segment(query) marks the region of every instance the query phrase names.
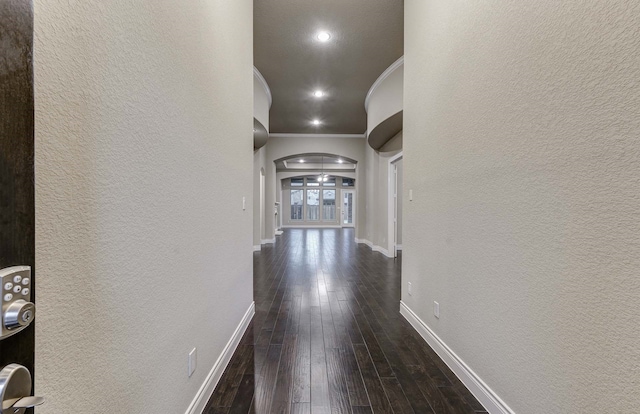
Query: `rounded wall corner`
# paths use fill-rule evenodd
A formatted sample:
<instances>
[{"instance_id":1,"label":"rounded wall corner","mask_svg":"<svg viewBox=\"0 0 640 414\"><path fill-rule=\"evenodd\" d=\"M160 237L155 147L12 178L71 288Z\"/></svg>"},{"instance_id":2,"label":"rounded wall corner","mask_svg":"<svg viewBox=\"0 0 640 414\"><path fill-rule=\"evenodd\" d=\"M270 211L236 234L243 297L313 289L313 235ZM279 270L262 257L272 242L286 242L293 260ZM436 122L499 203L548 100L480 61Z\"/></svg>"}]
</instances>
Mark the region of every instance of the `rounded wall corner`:
<instances>
[{"instance_id":1,"label":"rounded wall corner","mask_svg":"<svg viewBox=\"0 0 640 414\"><path fill-rule=\"evenodd\" d=\"M379 124L368 134L367 139L368 143L374 150L378 150L403 129L403 110L400 111L386 119Z\"/></svg>"},{"instance_id":2,"label":"rounded wall corner","mask_svg":"<svg viewBox=\"0 0 640 414\"><path fill-rule=\"evenodd\" d=\"M266 145L269 136L268 132L261 122L254 118L253 134L254 138L254 151L259 149L265 145Z\"/></svg>"}]
</instances>

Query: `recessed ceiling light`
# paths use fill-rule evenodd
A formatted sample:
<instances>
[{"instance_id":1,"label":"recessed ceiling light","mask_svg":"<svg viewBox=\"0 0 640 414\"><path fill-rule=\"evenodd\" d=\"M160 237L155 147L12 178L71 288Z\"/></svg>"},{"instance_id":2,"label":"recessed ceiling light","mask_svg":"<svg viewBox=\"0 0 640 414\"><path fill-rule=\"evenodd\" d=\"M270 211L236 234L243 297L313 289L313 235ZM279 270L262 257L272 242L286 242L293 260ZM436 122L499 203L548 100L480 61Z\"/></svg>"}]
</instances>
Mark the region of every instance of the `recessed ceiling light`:
<instances>
[{"instance_id":1,"label":"recessed ceiling light","mask_svg":"<svg viewBox=\"0 0 640 414\"><path fill-rule=\"evenodd\" d=\"M317 126L320 125L321 122L317 119L314 119L312 122L312 124Z\"/></svg>"},{"instance_id":2,"label":"recessed ceiling light","mask_svg":"<svg viewBox=\"0 0 640 414\"><path fill-rule=\"evenodd\" d=\"M339 164L343 163L343 160L342 159L338 159L338 163L341 163Z\"/></svg>"},{"instance_id":3,"label":"recessed ceiling light","mask_svg":"<svg viewBox=\"0 0 640 414\"><path fill-rule=\"evenodd\" d=\"M299 161L300 163L304 163L306 161L304 159L300 159Z\"/></svg>"},{"instance_id":4,"label":"recessed ceiling light","mask_svg":"<svg viewBox=\"0 0 640 414\"><path fill-rule=\"evenodd\" d=\"M324 97L324 92L320 90L316 90L315 92L314 90L313 96L317 97L318 98L322 97L323 95Z\"/></svg>"},{"instance_id":5,"label":"recessed ceiling light","mask_svg":"<svg viewBox=\"0 0 640 414\"><path fill-rule=\"evenodd\" d=\"M320 31L316 36L316 37L319 41L324 42L328 41L331 37L330 33L329 33L325 31Z\"/></svg>"}]
</instances>

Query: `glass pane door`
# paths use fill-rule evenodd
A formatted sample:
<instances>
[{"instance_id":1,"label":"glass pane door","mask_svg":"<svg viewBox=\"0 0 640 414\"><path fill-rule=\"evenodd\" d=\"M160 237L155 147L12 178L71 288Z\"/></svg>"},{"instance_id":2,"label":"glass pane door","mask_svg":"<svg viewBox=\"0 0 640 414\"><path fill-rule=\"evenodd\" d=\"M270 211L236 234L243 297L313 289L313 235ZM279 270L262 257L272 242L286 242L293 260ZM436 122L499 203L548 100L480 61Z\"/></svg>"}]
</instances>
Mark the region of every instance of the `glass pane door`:
<instances>
[{"instance_id":1,"label":"glass pane door","mask_svg":"<svg viewBox=\"0 0 640 414\"><path fill-rule=\"evenodd\" d=\"M350 227L355 225L355 190L342 190L342 222L343 226Z\"/></svg>"}]
</instances>

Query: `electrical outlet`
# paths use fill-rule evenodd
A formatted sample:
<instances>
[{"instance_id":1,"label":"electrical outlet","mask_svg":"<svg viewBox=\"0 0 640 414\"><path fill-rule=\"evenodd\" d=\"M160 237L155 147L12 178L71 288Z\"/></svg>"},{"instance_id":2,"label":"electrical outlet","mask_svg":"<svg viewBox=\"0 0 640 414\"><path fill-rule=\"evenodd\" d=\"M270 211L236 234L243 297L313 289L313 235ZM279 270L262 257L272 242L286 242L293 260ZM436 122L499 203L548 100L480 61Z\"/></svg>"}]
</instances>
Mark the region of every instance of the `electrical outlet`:
<instances>
[{"instance_id":1,"label":"electrical outlet","mask_svg":"<svg viewBox=\"0 0 640 414\"><path fill-rule=\"evenodd\" d=\"M191 377L196 368L197 364L197 349L193 347L193 350L189 353L188 358L188 376Z\"/></svg>"},{"instance_id":2,"label":"electrical outlet","mask_svg":"<svg viewBox=\"0 0 640 414\"><path fill-rule=\"evenodd\" d=\"M242 209L243 211L246 210L246 197L242 197Z\"/></svg>"},{"instance_id":3,"label":"electrical outlet","mask_svg":"<svg viewBox=\"0 0 640 414\"><path fill-rule=\"evenodd\" d=\"M438 302L436 301L434 301L434 316L437 318L441 317L440 316L440 306Z\"/></svg>"},{"instance_id":4,"label":"electrical outlet","mask_svg":"<svg viewBox=\"0 0 640 414\"><path fill-rule=\"evenodd\" d=\"M409 191L409 201L413 201L413 191L411 188Z\"/></svg>"},{"instance_id":5,"label":"electrical outlet","mask_svg":"<svg viewBox=\"0 0 640 414\"><path fill-rule=\"evenodd\" d=\"M408 282L408 294L411 295L412 295L412 283L410 282Z\"/></svg>"}]
</instances>

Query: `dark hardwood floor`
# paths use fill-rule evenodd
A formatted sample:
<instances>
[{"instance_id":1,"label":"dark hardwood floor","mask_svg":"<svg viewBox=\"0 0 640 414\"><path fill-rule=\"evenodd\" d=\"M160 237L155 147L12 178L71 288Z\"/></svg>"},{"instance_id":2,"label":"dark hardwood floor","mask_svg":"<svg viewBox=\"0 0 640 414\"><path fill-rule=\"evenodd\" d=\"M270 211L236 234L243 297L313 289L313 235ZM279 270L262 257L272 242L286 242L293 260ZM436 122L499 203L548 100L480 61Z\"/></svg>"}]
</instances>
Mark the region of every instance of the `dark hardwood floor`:
<instances>
[{"instance_id":1,"label":"dark hardwood floor","mask_svg":"<svg viewBox=\"0 0 640 414\"><path fill-rule=\"evenodd\" d=\"M354 243L354 229L287 229L274 245L263 246L262 251L254 253L254 292L256 314L208 404L205 414L238 413L345 413L361 414L380 413L482 413L484 409L434 352L399 313L401 259L389 259L366 246Z\"/></svg>"}]
</instances>

